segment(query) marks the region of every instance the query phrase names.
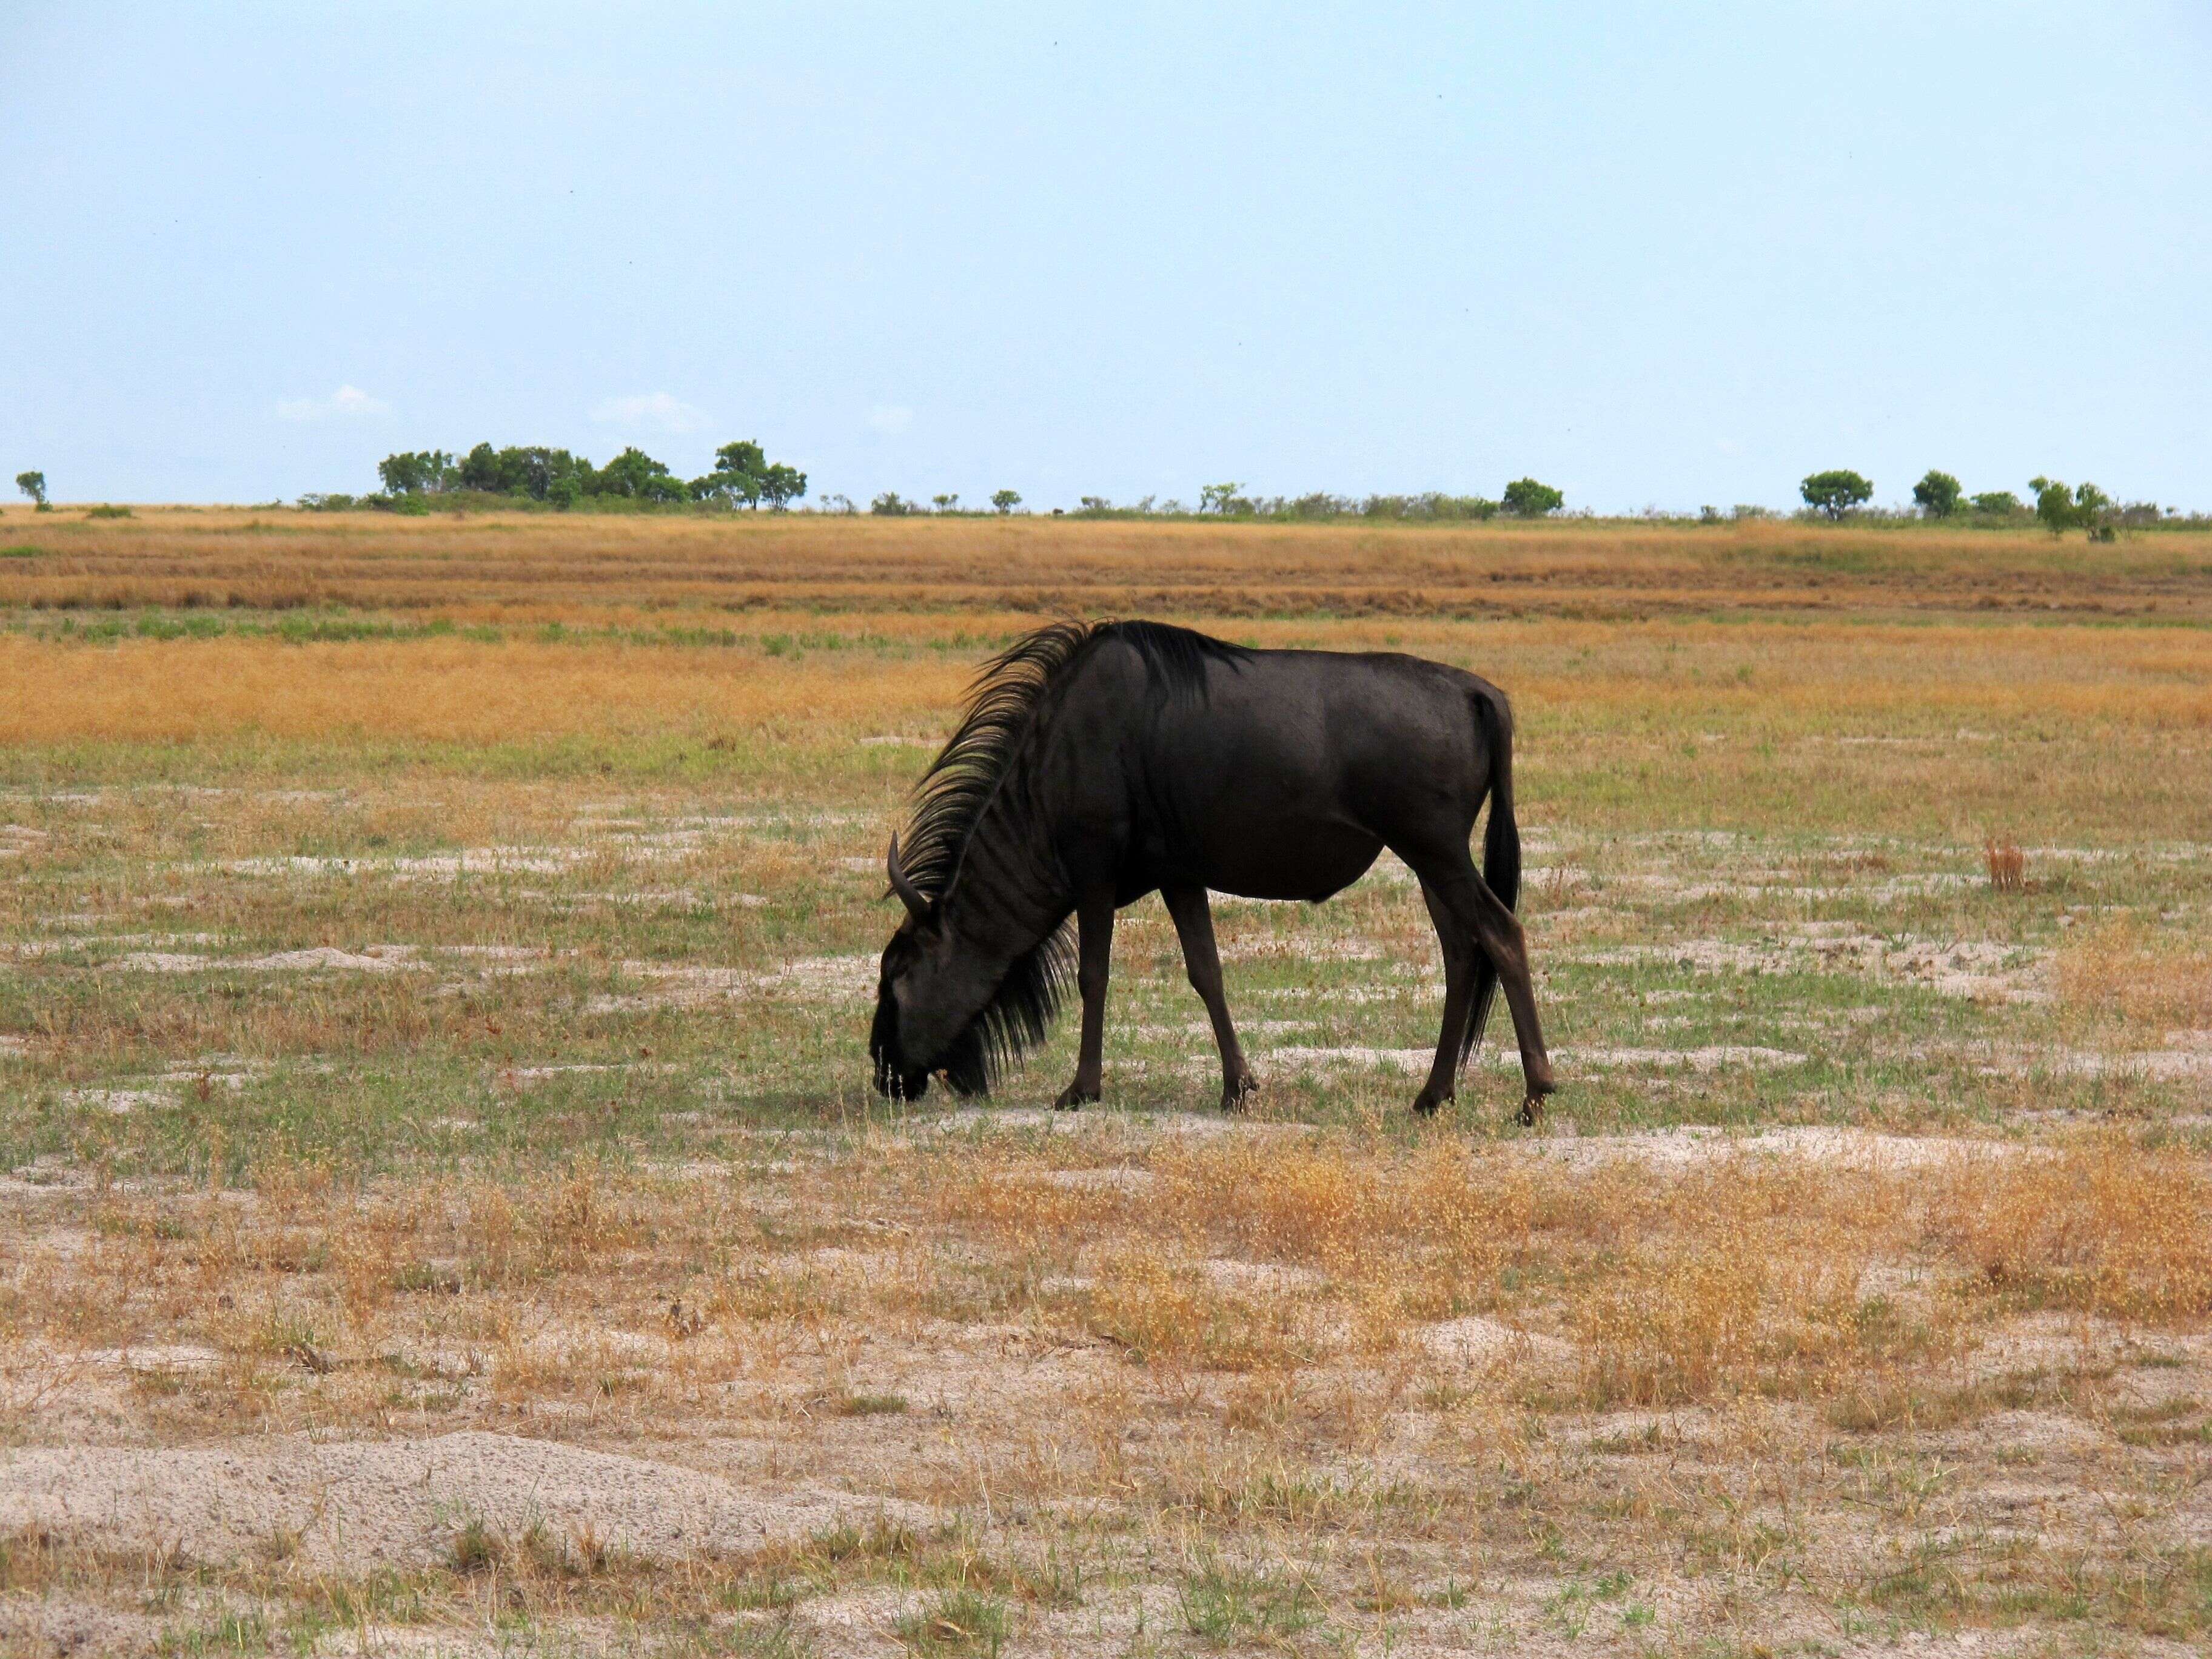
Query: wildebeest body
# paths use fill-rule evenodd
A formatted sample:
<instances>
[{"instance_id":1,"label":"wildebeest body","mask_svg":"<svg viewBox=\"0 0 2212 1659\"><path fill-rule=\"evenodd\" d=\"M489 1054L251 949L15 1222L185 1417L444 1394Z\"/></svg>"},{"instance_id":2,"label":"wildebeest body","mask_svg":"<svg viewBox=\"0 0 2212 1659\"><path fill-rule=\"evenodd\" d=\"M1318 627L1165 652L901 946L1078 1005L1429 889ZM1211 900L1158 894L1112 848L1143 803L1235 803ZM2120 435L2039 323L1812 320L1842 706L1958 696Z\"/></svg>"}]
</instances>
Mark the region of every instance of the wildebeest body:
<instances>
[{"instance_id":1,"label":"wildebeest body","mask_svg":"<svg viewBox=\"0 0 2212 1659\"><path fill-rule=\"evenodd\" d=\"M1059 740L1048 747L1043 792L1064 803L1055 836L1075 891L1109 880L1122 906L1165 884L1194 885L1247 898L1321 902L1359 878L1394 836L1457 833L1462 847L1487 787L1487 764L1473 755L1472 702L1485 689L1473 675L1405 656L1258 651L1241 659L1207 659L1202 688L1152 702L1141 659L1127 647L1102 649L1078 668L1058 707Z\"/></svg>"},{"instance_id":2,"label":"wildebeest body","mask_svg":"<svg viewBox=\"0 0 2212 1659\"><path fill-rule=\"evenodd\" d=\"M1224 1000L1206 893L1319 902L1358 879L1388 846L1419 875L1444 950L1448 994L1436 1066L1415 1106L1426 1111L1451 1096L1456 1073L1501 976L1516 1021L1531 1104L1552 1088L1513 908L1520 862L1510 792L1510 712L1501 692L1470 673L1403 655L1246 650L1155 623L1040 629L987 670L968 723L931 770L903 868L895 849L890 874L912 914L886 951L874 1042L879 1085L913 1094L941 1064L957 1088L987 1089L997 1063L1039 1035L1055 1006L1068 955L1060 928L1074 914L1085 1020L1079 1069L1060 1104L1097 1098L1106 972L1114 910L1158 890L1176 921L1194 986L1206 1001L1223 1055L1224 1103L1234 1105L1252 1085ZM1486 796L1492 800L1486 878L1473 866L1468 841Z\"/></svg>"}]
</instances>

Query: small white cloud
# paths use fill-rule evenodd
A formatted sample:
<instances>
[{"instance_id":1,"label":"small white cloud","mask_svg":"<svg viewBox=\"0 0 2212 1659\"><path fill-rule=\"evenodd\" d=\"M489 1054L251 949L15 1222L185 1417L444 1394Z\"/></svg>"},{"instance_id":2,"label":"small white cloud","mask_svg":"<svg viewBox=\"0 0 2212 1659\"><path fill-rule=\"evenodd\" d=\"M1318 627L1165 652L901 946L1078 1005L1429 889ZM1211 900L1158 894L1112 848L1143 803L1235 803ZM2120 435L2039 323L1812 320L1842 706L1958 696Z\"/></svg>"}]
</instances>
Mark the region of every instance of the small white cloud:
<instances>
[{"instance_id":1,"label":"small white cloud","mask_svg":"<svg viewBox=\"0 0 2212 1659\"><path fill-rule=\"evenodd\" d=\"M591 412L594 422L632 429L645 428L672 434L691 433L704 428L709 418L706 412L664 392L610 398L595 406Z\"/></svg>"},{"instance_id":2,"label":"small white cloud","mask_svg":"<svg viewBox=\"0 0 2212 1659\"><path fill-rule=\"evenodd\" d=\"M387 416L392 410L390 404L347 383L326 398L310 398L280 400L276 407L277 417L289 422L316 422L330 419Z\"/></svg>"},{"instance_id":3,"label":"small white cloud","mask_svg":"<svg viewBox=\"0 0 2212 1659\"><path fill-rule=\"evenodd\" d=\"M915 412L910 407L886 404L876 404L870 409L866 417L867 425L877 432L893 435L903 433L911 426Z\"/></svg>"}]
</instances>

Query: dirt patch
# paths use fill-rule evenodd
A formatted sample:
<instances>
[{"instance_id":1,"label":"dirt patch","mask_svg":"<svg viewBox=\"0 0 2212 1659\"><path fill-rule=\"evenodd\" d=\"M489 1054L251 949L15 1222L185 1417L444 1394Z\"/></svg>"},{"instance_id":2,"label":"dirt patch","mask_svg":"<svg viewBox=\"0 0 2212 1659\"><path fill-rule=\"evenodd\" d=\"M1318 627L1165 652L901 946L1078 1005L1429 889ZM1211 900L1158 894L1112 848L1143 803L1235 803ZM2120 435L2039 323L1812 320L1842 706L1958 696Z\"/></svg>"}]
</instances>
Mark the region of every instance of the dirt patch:
<instances>
[{"instance_id":1,"label":"dirt patch","mask_svg":"<svg viewBox=\"0 0 2212 1659\"><path fill-rule=\"evenodd\" d=\"M2046 953L1994 941L1934 941L1906 936L1887 939L1832 924L1812 923L1782 937L1748 941L1693 938L1669 945L1638 945L1582 954L1574 959L1582 965L1608 967L1670 965L1701 973L1761 975L1805 972L1833 972L1915 983L1942 995L1978 1001L2032 1003L2049 1001Z\"/></svg>"},{"instance_id":2,"label":"dirt patch","mask_svg":"<svg viewBox=\"0 0 2212 1659\"><path fill-rule=\"evenodd\" d=\"M118 1547L180 1547L193 1559L211 1561L297 1553L311 1562L358 1571L364 1563L420 1565L449 1559L455 1533L472 1521L510 1540L540 1525L556 1545L586 1534L609 1547L655 1559L732 1553L880 1515L913 1525L932 1518L922 1506L803 1486L756 1492L681 1466L504 1435L468 1431L428 1440L317 1443L302 1441L163 1449L113 1447L36 1448L0 1454L0 1532L33 1526Z\"/></svg>"},{"instance_id":3,"label":"dirt patch","mask_svg":"<svg viewBox=\"0 0 2212 1659\"><path fill-rule=\"evenodd\" d=\"M1559 1361L1573 1357L1573 1346L1562 1340L1520 1329L1486 1316L1474 1316L1424 1326L1419 1333L1420 1343L1436 1358L1455 1365L1484 1368L1515 1360Z\"/></svg>"},{"instance_id":4,"label":"dirt patch","mask_svg":"<svg viewBox=\"0 0 2212 1659\"><path fill-rule=\"evenodd\" d=\"M157 1089L110 1088L88 1088L64 1091L61 1097L64 1103L123 1115L137 1110L166 1108L178 1103L173 1095Z\"/></svg>"},{"instance_id":5,"label":"dirt patch","mask_svg":"<svg viewBox=\"0 0 2212 1659\"><path fill-rule=\"evenodd\" d=\"M1786 1157L1804 1158L1842 1168L1906 1170L1940 1167L1965 1158L2017 1156L2021 1149L2012 1143L1938 1136L1905 1136L1846 1127L1809 1126L1783 1127L1746 1136L1709 1126L1682 1126L1665 1130L1604 1136L1555 1135L1514 1143L1528 1153L1587 1167L1614 1159L1628 1159L1662 1168L1680 1168L1738 1157Z\"/></svg>"},{"instance_id":6,"label":"dirt patch","mask_svg":"<svg viewBox=\"0 0 2212 1659\"><path fill-rule=\"evenodd\" d=\"M1368 962L1382 960L1386 953L1381 945L1360 939L1315 939L1268 935L1227 941L1219 945L1218 955L1223 961L1249 961L1289 958L1303 961Z\"/></svg>"},{"instance_id":7,"label":"dirt patch","mask_svg":"<svg viewBox=\"0 0 2212 1659\"><path fill-rule=\"evenodd\" d=\"M1211 1258L1201 1263L1201 1271L1208 1281L1219 1288L1251 1294L1276 1295L1316 1291L1326 1282L1323 1275L1315 1270L1291 1264L1274 1262L1250 1262L1225 1258Z\"/></svg>"},{"instance_id":8,"label":"dirt patch","mask_svg":"<svg viewBox=\"0 0 2212 1659\"><path fill-rule=\"evenodd\" d=\"M1046 1172L1042 1178L1048 1184L1075 1190L1112 1191L1139 1193L1151 1190L1156 1184L1156 1176L1149 1170L1124 1165L1083 1169L1057 1170Z\"/></svg>"},{"instance_id":9,"label":"dirt patch","mask_svg":"<svg viewBox=\"0 0 2212 1659\"><path fill-rule=\"evenodd\" d=\"M464 876L557 873L598 855L595 849L584 848L493 846L463 849L453 854L380 859L313 856L260 857L231 861L220 867L227 873L248 876L330 876L377 875L393 879L454 879Z\"/></svg>"},{"instance_id":10,"label":"dirt patch","mask_svg":"<svg viewBox=\"0 0 2212 1659\"><path fill-rule=\"evenodd\" d=\"M699 1006L761 993L795 993L803 997L840 1001L862 1001L871 994L879 963L877 956L859 954L799 958L772 969L740 969L713 966L626 961L620 970L630 976L655 981L662 988L650 992L595 996L586 1002L585 1012L594 1014Z\"/></svg>"},{"instance_id":11,"label":"dirt patch","mask_svg":"<svg viewBox=\"0 0 2212 1659\"><path fill-rule=\"evenodd\" d=\"M119 1611L54 1595L36 1596L11 1595L0 1601L0 1650L40 1655L93 1655L160 1651L165 1621L150 1615Z\"/></svg>"},{"instance_id":12,"label":"dirt patch","mask_svg":"<svg viewBox=\"0 0 2212 1659\"><path fill-rule=\"evenodd\" d=\"M1552 1052L1553 1061L1564 1072L1574 1069L1671 1069L1709 1073L1733 1066L1770 1067L1803 1064L1808 1057L1802 1053L1747 1045L1715 1045L1686 1049L1601 1047L1561 1048ZM1384 1048L1358 1046L1324 1047L1290 1046L1256 1052L1254 1059L1297 1070L1338 1067L1381 1067L1409 1073L1426 1072L1436 1056L1433 1048ZM1521 1065L1517 1051L1502 1043L1486 1051L1483 1063L1507 1070Z\"/></svg>"},{"instance_id":13,"label":"dirt patch","mask_svg":"<svg viewBox=\"0 0 2212 1659\"><path fill-rule=\"evenodd\" d=\"M356 953L325 946L273 953L260 957L225 959L192 953L168 952L133 952L122 957L112 965L128 971L186 974L211 971L295 972L341 971L380 974L422 969L424 965L414 961L412 946L383 946L372 952Z\"/></svg>"}]
</instances>

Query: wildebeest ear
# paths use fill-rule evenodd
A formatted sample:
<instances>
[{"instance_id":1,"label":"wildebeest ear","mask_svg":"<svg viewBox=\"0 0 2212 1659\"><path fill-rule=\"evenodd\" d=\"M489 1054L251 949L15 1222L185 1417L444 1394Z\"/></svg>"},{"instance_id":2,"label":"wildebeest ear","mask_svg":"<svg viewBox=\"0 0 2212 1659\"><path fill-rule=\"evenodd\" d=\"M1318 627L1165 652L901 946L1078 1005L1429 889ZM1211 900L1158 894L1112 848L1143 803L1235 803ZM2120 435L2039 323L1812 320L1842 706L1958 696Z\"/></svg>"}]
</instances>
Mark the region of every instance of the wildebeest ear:
<instances>
[{"instance_id":1,"label":"wildebeest ear","mask_svg":"<svg viewBox=\"0 0 2212 1659\"><path fill-rule=\"evenodd\" d=\"M930 903L906 875L901 860L896 837L895 833L891 837L887 859L887 871L891 889L900 898L915 921L921 923L927 921L930 916Z\"/></svg>"}]
</instances>

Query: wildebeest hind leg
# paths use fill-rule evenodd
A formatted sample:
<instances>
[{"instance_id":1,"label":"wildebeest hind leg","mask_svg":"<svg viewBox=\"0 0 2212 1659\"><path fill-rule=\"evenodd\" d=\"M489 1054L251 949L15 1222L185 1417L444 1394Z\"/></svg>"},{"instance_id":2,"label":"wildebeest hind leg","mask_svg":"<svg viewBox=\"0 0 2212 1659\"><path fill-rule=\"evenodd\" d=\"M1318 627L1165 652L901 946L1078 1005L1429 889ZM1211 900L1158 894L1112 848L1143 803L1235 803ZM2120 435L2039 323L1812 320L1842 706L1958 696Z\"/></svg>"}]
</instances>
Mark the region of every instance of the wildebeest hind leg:
<instances>
[{"instance_id":1,"label":"wildebeest hind leg","mask_svg":"<svg viewBox=\"0 0 2212 1659\"><path fill-rule=\"evenodd\" d=\"M1555 1082L1540 1028L1528 961L1524 930L1514 914L1474 872L1470 860L1468 866L1474 926L1480 944L1496 968L1511 1014L1524 1072L1525 1096L1520 1116L1522 1123L1533 1126L1540 1114L1544 1098L1555 1091Z\"/></svg>"},{"instance_id":2,"label":"wildebeest hind leg","mask_svg":"<svg viewBox=\"0 0 2212 1659\"><path fill-rule=\"evenodd\" d=\"M1078 1067L1074 1078L1054 1102L1056 1109L1071 1109L1101 1099L1103 1025L1115 914L1114 892L1110 886L1086 895L1078 906L1079 940L1078 983L1082 1002L1081 1030Z\"/></svg>"},{"instance_id":3,"label":"wildebeest hind leg","mask_svg":"<svg viewBox=\"0 0 2212 1659\"><path fill-rule=\"evenodd\" d=\"M1477 947L1474 934L1425 874L1422 877L1423 891L1442 947L1446 975L1446 992L1437 1050L1429 1079L1413 1104L1415 1113L1426 1116L1455 1097L1457 1073L1465 1046L1465 1035L1470 1017Z\"/></svg>"},{"instance_id":4,"label":"wildebeest hind leg","mask_svg":"<svg viewBox=\"0 0 2212 1659\"><path fill-rule=\"evenodd\" d=\"M1222 1103L1224 1110L1238 1110L1258 1085L1241 1051L1226 1002L1206 892L1203 887L1163 886L1162 896L1176 928L1190 983L1206 1007L1220 1055L1224 1076Z\"/></svg>"}]
</instances>

